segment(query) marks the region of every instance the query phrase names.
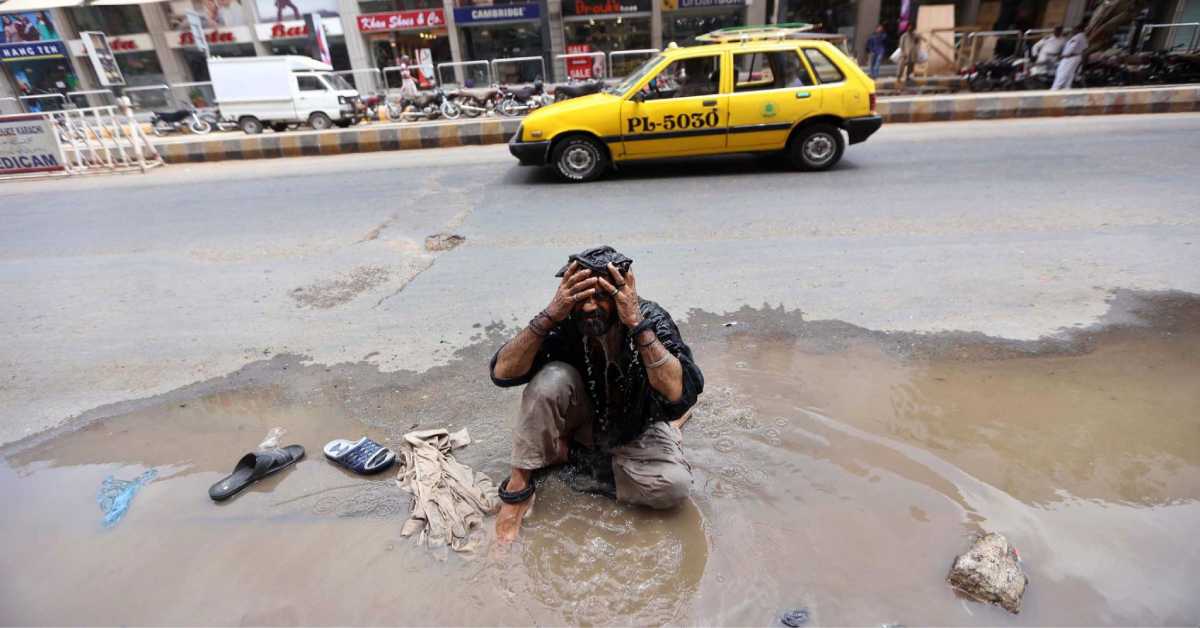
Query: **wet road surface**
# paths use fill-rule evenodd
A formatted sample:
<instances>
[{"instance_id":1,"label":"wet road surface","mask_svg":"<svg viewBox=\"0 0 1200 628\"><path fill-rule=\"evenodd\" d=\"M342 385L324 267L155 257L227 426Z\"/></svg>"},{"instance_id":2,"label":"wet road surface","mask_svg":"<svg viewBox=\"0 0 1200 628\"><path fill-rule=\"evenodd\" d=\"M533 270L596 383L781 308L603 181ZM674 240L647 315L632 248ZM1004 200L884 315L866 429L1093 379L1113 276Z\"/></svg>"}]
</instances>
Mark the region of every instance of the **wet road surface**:
<instances>
[{"instance_id":1,"label":"wet road surface","mask_svg":"<svg viewBox=\"0 0 1200 628\"><path fill-rule=\"evenodd\" d=\"M781 610L806 606L817 624L1181 624L1200 616L1192 585L1200 560L1191 538L1200 524L1200 319L1196 203L1188 195L1200 116L927 125L923 134L899 128L849 152L845 169L814 177L767 169L749 158L641 166L589 188L557 185L490 148L217 167L3 189L0 282L13 299L0 306L13 338L0 353L3 440L11 441L83 413L58 430L0 449L0 491L15 504L0 522L0 622L7 624L680 623L768 625ZM677 314L709 382L695 420L685 428L685 448L697 473L692 500L678 511L659 516L573 493L552 479L542 489L522 545L467 559L441 556L397 536L407 502L387 477L363 481L324 462L319 447L328 439L366 433L386 443L413 427L468 426L475 441L460 458L499 479L505 474L506 428L520 393L492 388L483 371L489 354L550 296L552 273L566 252L607 240L636 258L642 292ZM942 582L951 560L981 528L1005 533L1021 552L1032 582L1020 617L957 599ZM310 458L227 504L213 506L204 491L274 425L308 448ZM129 479L152 466L160 471L116 529L102 530L94 492L107 474ZM423 236L447 229L467 236L467 243L448 252L425 252ZM1135 165L1108 158L1120 148Z\"/></svg>"}]
</instances>

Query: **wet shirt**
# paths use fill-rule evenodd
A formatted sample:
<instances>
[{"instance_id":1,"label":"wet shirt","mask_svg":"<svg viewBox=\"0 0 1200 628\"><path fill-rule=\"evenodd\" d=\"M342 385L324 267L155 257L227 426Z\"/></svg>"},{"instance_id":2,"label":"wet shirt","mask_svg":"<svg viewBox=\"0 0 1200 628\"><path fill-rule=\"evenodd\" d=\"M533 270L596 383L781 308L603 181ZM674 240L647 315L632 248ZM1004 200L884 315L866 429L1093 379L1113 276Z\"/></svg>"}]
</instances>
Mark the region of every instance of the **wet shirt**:
<instances>
[{"instance_id":1,"label":"wet shirt","mask_svg":"<svg viewBox=\"0 0 1200 628\"><path fill-rule=\"evenodd\" d=\"M692 406L703 389L703 375L669 314L656 303L643 299L639 303L643 318L653 322L651 329L666 349L680 361L682 369L683 391L679 401L671 403L650 385L646 371L632 338L626 337L617 356L608 356L578 330L574 322L569 318L549 331L528 373L521 377L510 379L498 379L494 373L499 351L491 359L489 370L492 380L497 386L506 387L526 384L547 363L560 360L573 366L582 374L595 414L593 433L597 445L605 449L629 442L639 436L652 422L673 420L680 417Z\"/></svg>"}]
</instances>

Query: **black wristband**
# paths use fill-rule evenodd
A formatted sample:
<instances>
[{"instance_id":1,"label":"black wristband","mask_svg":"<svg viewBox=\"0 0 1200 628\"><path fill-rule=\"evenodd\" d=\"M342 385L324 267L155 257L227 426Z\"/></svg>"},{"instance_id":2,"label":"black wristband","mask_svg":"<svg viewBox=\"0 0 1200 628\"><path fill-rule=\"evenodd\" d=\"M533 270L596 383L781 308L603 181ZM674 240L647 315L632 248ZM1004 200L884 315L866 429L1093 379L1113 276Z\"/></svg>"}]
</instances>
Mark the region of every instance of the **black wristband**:
<instances>
[{"instance_id":1,"label":"black wristband","mask_svg":"<svg viewBox=\"0 0 1200 628\"><path fill-rule=\"evenodd\" d=\"M630 331L630 337L635 338L642 332L651 329L654 325L654 321L648 318L644 319Z\"/></svg>"}]
</instances>

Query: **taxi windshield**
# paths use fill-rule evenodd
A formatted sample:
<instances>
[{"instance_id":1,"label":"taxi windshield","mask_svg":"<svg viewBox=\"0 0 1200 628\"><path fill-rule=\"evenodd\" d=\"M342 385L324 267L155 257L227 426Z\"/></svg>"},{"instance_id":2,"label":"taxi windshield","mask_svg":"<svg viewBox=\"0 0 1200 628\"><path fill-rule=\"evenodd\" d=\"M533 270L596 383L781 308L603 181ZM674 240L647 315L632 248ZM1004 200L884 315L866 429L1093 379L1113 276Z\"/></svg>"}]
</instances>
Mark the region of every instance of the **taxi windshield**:
<instances>
[{"instance_id":1,"label":"taxi windshield","mask_svg":"<svg viewBox=\"0 0 1200 628\"><path fill-rule=\"evenodd\" d=\"M628 76L618 84L607 89L606 92L613 95L621 95L625 93L650 72L656 65L663 56L658 54L648 60L634 72Z\"/></svg>"}]
</instances>

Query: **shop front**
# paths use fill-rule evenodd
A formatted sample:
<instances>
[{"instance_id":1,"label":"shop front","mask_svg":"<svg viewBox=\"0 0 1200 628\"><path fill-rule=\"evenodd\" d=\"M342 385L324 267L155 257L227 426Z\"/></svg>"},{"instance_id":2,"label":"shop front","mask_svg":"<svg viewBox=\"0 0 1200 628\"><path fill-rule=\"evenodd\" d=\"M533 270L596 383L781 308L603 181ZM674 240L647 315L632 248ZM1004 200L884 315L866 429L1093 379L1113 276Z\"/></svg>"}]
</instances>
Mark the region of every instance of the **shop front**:
<instances>
[{"instance_id":1,"label":"shop front","mask_svg":"<svg viewBox=\"0 0 1200 628\"><path fill-rule=\"evenodd\" d=\"M59 35L48 11L32 11L28 12L0 14L0 66L7 79L15 88L17 95L23 98L25 108L32 111L60 110L65 102L65 93L79 90L79 81L66 44L59 39Z\"/></svg>"},{"instance_id":2,"label":"shop front","mask_svg":"<svg viewBox=\"0 0 1200 628\"><path fill-rule=\"evenodd\" d=\"M663 41L687 45L696 43L695 37L718 29L746 25L746 0L662 0L663 20Z\"/></svg>"},{"instance_id":3,"label":"shop front","mask_svg":"<svg viewBox=\"0 0 1200 628\"><path fill-rule=\"evenodd\" d=\"M271 55L290 55L311 56L308 27L303 20L288 20L290 21L256 24L255 29L258 40L267 44ZM350 61L346 46L344 32L340 17L323 17L322 21L329 47L332 65L337 71L350 69Z\"/></svg>"},{"instance_id":4,"label":"shop front","mask_svg":"<svg viewBox=\"0 0 1200 628\"><path fill-rule=\"evenodd\" d=\"M608 52L623 50L647 49L651 47L651 0L563 0L564 35L568 53ZM597 69L594 61L584 57L568 59L567 74L575 78L588 78L594 76ZM637 67L645 58L629 57L625 63ZM613 67L613 76L621 76L628 72L629 68Z\"/></svg>"},{"instance_id":5,"label":"shop front","mask_svg":"<svg viewBox=\"0 0 1200 628\"><path fill-rule=\"evenodd\" d=\"M359 32L365 39L374 66L384 72L385 83L390 87L399 87L401 79L400 71L391 69L401 65L404 59L408 59L414 78L422 88L432 87L436 81L434 72L435 64L452 60L443 8L424 9L370 13L357 16L356 25Z\"/></svg>"},{"instance_id":6,"label":"shop front","mask_svg":"<svg viewBox=\"0 0 1200 628\"><path fill-rule=\"evenodd\" d=\"M490 60L494 59L540 57L548 63L545 52L549 50L548 37L541 4L534 2L489 5L485 6L469 5L455 8L455 23L461 37L463 60ZM542 65L534 62L514 64L510 69L506 63L501 69L508 73L517 73L508 82L527 82L539 77L542 71ZM472 82L472 77L466 77L465 81Z\"/></svg>"}]
</instances>

